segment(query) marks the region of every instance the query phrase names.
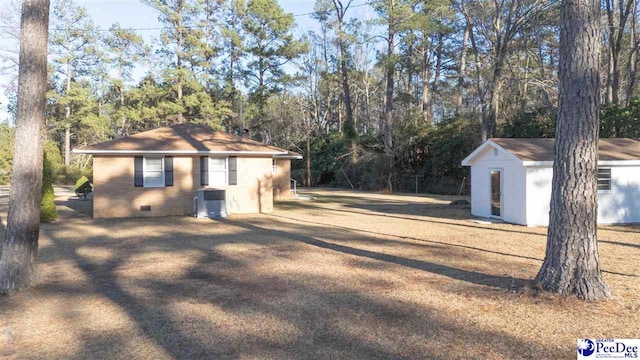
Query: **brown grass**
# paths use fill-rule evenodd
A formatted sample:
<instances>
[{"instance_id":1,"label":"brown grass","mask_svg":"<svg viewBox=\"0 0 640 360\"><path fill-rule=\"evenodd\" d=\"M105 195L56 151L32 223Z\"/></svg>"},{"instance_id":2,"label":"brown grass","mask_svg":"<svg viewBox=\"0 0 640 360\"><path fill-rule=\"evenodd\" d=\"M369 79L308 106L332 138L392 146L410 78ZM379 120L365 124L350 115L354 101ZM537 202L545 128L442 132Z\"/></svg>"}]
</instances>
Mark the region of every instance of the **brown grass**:
<instances>
[{"instance_id":1,"label":"brown grass","mask_svg":"<svg viewBox=\"0 0 640 360\"><path fill-rule=\"evenodd\" d=\"M576 339L584 337L638 338L640 331L640 227L608 227L600 230L600 259L613 295L610 301L593 303L561 298L532 290L530 282L540 266L545 246L545 229L498 224L482 225L468 221L468 209L448 206L451 197L425 197L318 190L313 201L281 202L272 215L235 216L220 221L185 218L95 220L81 215L91 204L59 197L62 220L42 227L39 260L40 283L34 288L0 300L0 358L240 358L244 359L323 358L575 358Z\"/></svg>"}]
</instances>

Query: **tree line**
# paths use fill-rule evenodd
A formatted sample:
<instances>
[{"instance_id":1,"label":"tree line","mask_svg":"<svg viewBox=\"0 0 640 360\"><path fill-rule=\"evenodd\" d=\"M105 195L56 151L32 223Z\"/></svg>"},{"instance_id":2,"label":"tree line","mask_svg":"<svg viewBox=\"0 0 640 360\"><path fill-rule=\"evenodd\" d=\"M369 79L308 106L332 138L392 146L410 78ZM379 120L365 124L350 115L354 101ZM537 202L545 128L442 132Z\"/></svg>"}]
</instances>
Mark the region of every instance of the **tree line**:
<instances>
[{"instance_id":1,"label":"tree line","mask_svg":"<svg viewBox=\"0 0 640 360\"><path fill-rule=\"evenodd\" d=\"M561 0L560 23L557 122L549 225L545 260L535 280L536 287L564 295L574 295L581 299L596 300L608 298L611 290L603 280L598 258L597 223L597 173L601 94L601 46L600 2L592 0ZM51 197L51 183L48 177L48 163L43 140L47 105L47 64L49 0L23 0L21 16L19 71L13 165L6 235L0 245L0 293L8 294L31 285L34 280L41 213L39 204L42 199ZM385 157L391 175L395 164L394 143L394 101L395 73L394 60L396 31L413 16L393 0L383 2L389 7L376 7L379 13L388 15L387 59L382 71L385 75L384 110L380 119ZM499 104L494 100L504 84L495 83L489 90L490 102L483 104L480 126L481 140L494 134ZM616 75L613 44L609 53L608 75L605 89L608 105L617 106L615 91L621 79ZM357 162L357 150L361 140L355 128L355 118L347 118L347 132L342 136L350 144L352 161ZM350 99L349 72L339 71L345 105ZM341 24L347 8L338 0L333 0L334 8ZM310 149L311 116L306 121L307 149ZM493 79L504 73L501 67L493 67ZM507 24L518 23L518 17L513 14L505 20ZM493 29L499 29L502 22L494 18ZM256 106L259 110L268 103L258 101ZM339 46L341 58L346 54L344 46ZM185 121L179 110L176 121ZM476 41L473 31L468 31L472 42ZM266 69L265 63L259 61L258 69ZM624 9L624 0L620 0L620 14ZM264 85L264 77L259 74L259 84ZM340 29L338 45L344 40ZM341 71L348 62L340 60ZM171 18L183 22L182 15ZM510 3L509 12L518 8ZM268 44L277 40L264 38ZM258 88L253 95L263 94ZM70 112L66 105L65 119ZM531 7L526 13L536 13ZM69 133L69 126L65 126L65 133Z\"/></svg>"},{"instance_id":2,"label":"tree line","mask_svg":"<svg viewBox=\"0 0 640 360\"><path fill-rule=\"evenodd\" d=\"M90 173L90 158L69 153L73 147L112 139L179 122L197 122L236 134L246 127L257 140L303 153L307 162L295 162L293 176L306 185L332 185L365 189L410 190L418 176L421 191L445 193L458 192L467 173L459 167L460 160L483 140L492 137L553 137L558 99L559 1L525 0L497 1L473 0L373 0L365 3L352 0L317 0L313 12L297 17L284 11L275 0L142 0L159 14L158 39L144 41L144 29L127 29L115 23L107 29L97 27L85 9L71 0L55 0L52 5L49 41L49 78L47 112L47 136L62 155L52 154L51 159L63 159L57 167L60 179L72 182L83 172ZM639 41L637 0L606 0L601 3L603 120L601 127L602 136L638 136L640 129L636 96ZM17 37L17 12L6 11L0 15L4 37ZM319 29L301 34L296 28L296 18L317 23ZM10 110L15 110L15 89L9 86ZM5 65L16 59L4 54ZM368 9L369 18L358 16Z\"/></svg>"}]
</instances>

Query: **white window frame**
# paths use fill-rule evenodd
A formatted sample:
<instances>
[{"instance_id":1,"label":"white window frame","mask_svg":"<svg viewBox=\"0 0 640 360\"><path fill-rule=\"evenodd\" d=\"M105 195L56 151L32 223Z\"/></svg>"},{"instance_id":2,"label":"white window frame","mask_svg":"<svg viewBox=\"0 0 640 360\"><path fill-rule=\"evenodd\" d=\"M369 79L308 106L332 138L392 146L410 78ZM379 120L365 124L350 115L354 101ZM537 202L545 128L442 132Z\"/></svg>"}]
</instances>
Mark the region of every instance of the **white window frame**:
<instances>
[{"instance_id":1,"label":"white window frame","mask_svg":"<svg viewBox=\"0 0 640 360\"><path fill-rule=\"evenodd\" d=\"M209 164L208 162L208 167L209 187L224 186L228 186L229 180L229 160L228 156L209 156L208 158ZM213 177L213 172L214 174L212 163L212 159L224 159L225 161L225 171L224 169L225 177L224 184L214 184Z\"/></svg>"},{"instance_id":2,"label":"white window frame","mask_svg":"<svg viewBox=\"0 0 640 360\"><path fill-rule=\"evenodd\" d=\"M143 187L148 188L156 188L165 187L165 165L164 167L165 159L164 161L165 156L163 155L161 156L144 156L143 159ZM162 184L160 185L151 185L147 184L147 159L160 159L161 161L161 171L160 169Z\"/></svg>"},{"instance_id":3,"label":"white window frame","mask_svg":"<svg viewBox=\"0 0 640 360\"><path fill-rule=\"evenodd\" d=\"M598 190L596 190L600 193L609 193L612 191L613 185L613 172L611 167L598 167L597 170L597 184ZM601 189L599 188L600 176L600 170L609 170L609 176L608 180L609 184L609 188L607 189ZM602 179L605 180L607 179Z\"/></svg>"}]
</instances>

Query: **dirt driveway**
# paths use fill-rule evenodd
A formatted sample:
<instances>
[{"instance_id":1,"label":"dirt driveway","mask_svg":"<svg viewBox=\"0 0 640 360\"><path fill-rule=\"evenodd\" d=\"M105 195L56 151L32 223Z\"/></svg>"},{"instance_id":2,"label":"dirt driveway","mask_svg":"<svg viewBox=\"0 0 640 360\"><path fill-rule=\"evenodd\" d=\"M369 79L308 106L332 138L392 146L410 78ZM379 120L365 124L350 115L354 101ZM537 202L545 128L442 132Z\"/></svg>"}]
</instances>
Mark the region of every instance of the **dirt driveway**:
<instances>
[{"instance_id":1,"label":"dirt driveway","mask_svg":"<svg viewBox=\"0 0 640 360\"><path fill-rule=\"evenodd\" d=\"M0 300L0 358L120 358L124 359L205 358L255 359L452 358L575 358L576 339L586 337L638 338L640 334L640 227L610 227L600 231L600 252L606 280L612 288L613 298L608 302L588 303L541 294L531 289L530 280L534 278L544 255L545 229L496 224L482 225L468 221L468 209L448 206L449 197L422 197L319 190L312 192L316 200L281 202L273 214L231 217L222 221L174 217L150 219L95 220L86 216L91 202L81 202L58 190L62 220L42 226L39 260L40 281L37 287Z\"/></svg>"}]
</instances>

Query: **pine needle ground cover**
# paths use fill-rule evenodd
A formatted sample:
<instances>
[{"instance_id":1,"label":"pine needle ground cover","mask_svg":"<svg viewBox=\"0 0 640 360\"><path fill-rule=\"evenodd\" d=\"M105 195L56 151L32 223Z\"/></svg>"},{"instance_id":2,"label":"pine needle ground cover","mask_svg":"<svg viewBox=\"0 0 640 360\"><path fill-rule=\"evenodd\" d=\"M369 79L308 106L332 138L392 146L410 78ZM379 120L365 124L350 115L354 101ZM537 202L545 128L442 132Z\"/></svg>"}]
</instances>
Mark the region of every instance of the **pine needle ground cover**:
<instances>
[{"instance_id":1,"label":"pine needle ground cover","mask_svg":"<svg viewBox=\"0 0 640 360\"><path fill-rule=\"evenodd\" d=\"M613 292L611 301L591 303L539 293L531 284L544 257L546 229L497 224L478 224L468 220L469 208L447 205L457 197L396 195L320 190L310 192L316 200L282 202L272 214L231 217L223 220L180 218L97 220L90 219L90 201L72 200L72 187L66 192L56 188L60 221L42 226L39 260L40 281L37 287L0 300L0 358L120 358L124 359L219 358L329 358L333 359L374 358L560 358L575 359L577 338L635 338L640 332L640 227L603 227L600 232L600 255L605 278Z\"/></svg>"}]
</instances>

